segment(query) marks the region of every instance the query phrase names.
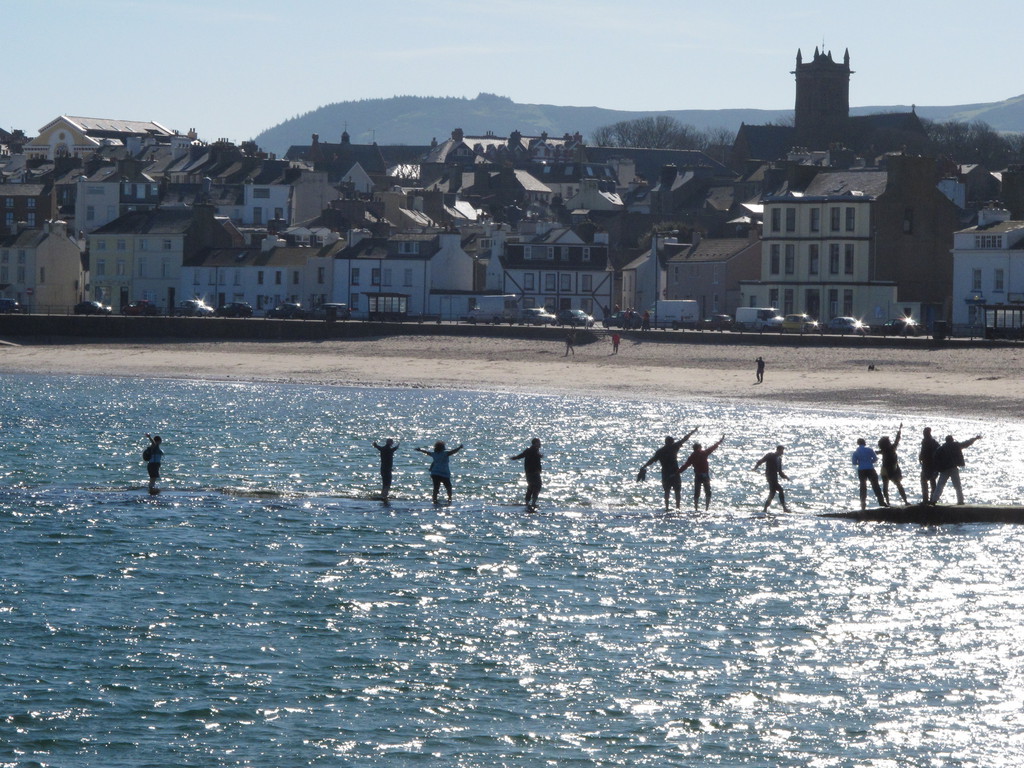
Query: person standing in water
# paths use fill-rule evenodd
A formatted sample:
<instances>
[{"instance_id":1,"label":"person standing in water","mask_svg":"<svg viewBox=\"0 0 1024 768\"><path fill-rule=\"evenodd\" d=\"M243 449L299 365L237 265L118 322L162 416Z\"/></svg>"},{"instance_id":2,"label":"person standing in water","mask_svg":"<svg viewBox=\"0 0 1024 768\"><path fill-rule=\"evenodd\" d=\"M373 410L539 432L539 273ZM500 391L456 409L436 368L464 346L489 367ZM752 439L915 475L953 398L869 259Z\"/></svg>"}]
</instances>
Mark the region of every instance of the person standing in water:
<instances>
[{"instance_id":1,"label":"person standing in water","mask_svg":"<svg viewBox=\"0 0 1024 768\"><path fill-rule=\"evenodd\" d=\"M935 494L937 472L935 468L935 456L939 446L938 442L932 435L931 427L925 427L918 457L921 468L920 476L922 493L922 503L927 505Z\"/></svg>"},{"instance_id":2,"label":"person standing in water","mask_svg":"<svg viewBox=\"0 0 1024 768\"><path fill-rule=\"evenodd\" d=\"M959 473L959 469L964 467L965 463L962 449L972 445L981 438L980 434L970 439L960 442L955 441L952 435L947 435L944 442L936 452L934 467L938 474L937 484L930 503L933 505L937 504L947 480L951 482L955 490L957 498L957 505L965 504Z\"/></svg>"},{"instance_id":3,"label":"person standing in water","mask_svg":"<svg viewBox=\"0 0 1024 768\"><path fill-rule=\"evenodd\" d=\"M766 513L771 502L777 493L784 512L788 514L789 510L786 505L784 491L778 479L790 480L782 468L782 459L785 448L781 444L776 447L775 451L765 454L754 466L755 470L764 464L766 479L770 493L764 504L764 512Z\"/></svg>"},{"instance_id":4,"label":"person standing in water","mask_svg":"<svg viewBox=\"0 0 1024 768\"><path fill-rule=\"evenodd\" d=\"M152 436L148 433L144 436L150 440L150 444L143 450L143 457L147 464L147 469L149 480L148 486L150 494L154 495L160 492L156 485L160 475L160 470L164 453L161 448L162 440L159 435Z\"/></svg>"},{"instance_id":5,"label":"person standing in water","mask_svg":"<svg viewBox=\"0 0 1024 768\"><path fill-rule=\"evenodd\" d=\"M881 456L881 470L882 488L886 503L890 504L889 491L889 483L894 484L905 506L909 503L901 482L902 474L898 460L897 451L901 438L902 422L898 428L894 441L887 436L881 437L878 442L879 452Z\"/></svg>"},{"instance_id":6,"label":"person standing in water","mask_svg":"<svg viewBox=\"0 0 1024 768\"><path fill-rule=\"evenodd\" d=\"M878 483L878 474L874 467L879 458L874 450L866 446L865 438L858 438L856 448L851 457L851 461L857 468L858 473L860 502L862 510L866 509L867 483L870 481L875 496L880 506L885 507L889 506L883 495Z\"/></svg>"},{"instance_id":7,"label":"person standing in water","mask_svg":"<svg viewBox=\"0 0 1024 768\"><path fill-rule=\"evenodd\" d=\"M375 440L371 445L380 453L380 470L382 486L382 500L387 501L389 497L389 494L392 481L393 459L395 453L399 447L400 443L388 437L383 445L378 445Z\"/></svg>"},{"instance_id":8,"label":"person standing in water","mask_svg":"<svg viewBox=\"0 0 1024 768\"><path fill-rule=\"evenodd\" d=\"M433 486L432 501L436 504L438 500L438 494L442 484L447 492L447 499L450 504L452 497L452 488L449 464L449 458L463 448L462 444L448 451L444 441L436 441L432 450L416 447L417 451L432 457L430 473Z\"/></svg>"},{"instance_id":9,"label":"person standing in water","mask_svg":"<svg viewBox=\"0 0 1024 768\"><path fill-rule=\"evenodd\" d=\"M531 509L536 509L540 491L542 487L542 469L541 460L544 456L541 452L541 442L539 438L533 438L529 447L518 454L508 458L512 460L524 460L524 471L527 484L525 499L526 506Z\"/></svg>"},{"instance_id":10,"label":"person standing in water","mask_svg":"<svg viewBox=\"0 0 1024 768\"><path fill-rule=\"evenodd\" d=\"M641 468L638 474L638 481L646 478L646 468L657 461L661 463L661 476L664 493L665 509L669 511L670 495L674 490L676 509L680 508L681 502L681 480L678 467L678 453L681 447L698 429L694 428L688 434L678 441L671 436L666 436L664 443Z\"/></svg>"},{"instance_id":11,"label":"person standing in water","mask_svg":"<svg viewBox=\"0 0 1024 768\"><path fill-rule=\"evenodd\" d=\"M724 435L707 449L703 449L700 443L694 443L692 452L678 471L680 475L688 468L692 466L694 473L694 510L699 512L699 503L702 487L705 494L705 512L709 508L711 496L710 471L708 458L720 445L724 439Z\"/></svg>"}]
</instances>

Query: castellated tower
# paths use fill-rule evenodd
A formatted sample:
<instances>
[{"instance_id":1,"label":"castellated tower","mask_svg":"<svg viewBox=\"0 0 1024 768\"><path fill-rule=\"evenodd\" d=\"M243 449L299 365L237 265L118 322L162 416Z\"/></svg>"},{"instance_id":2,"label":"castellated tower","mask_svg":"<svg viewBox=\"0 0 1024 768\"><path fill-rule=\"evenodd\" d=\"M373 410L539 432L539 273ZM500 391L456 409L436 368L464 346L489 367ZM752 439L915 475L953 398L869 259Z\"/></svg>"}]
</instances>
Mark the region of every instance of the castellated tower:
<instances>
[{"instance_id":1,"label":"castellated tower","mask_svg":"<svg viewBox=\"0 0 1024 768\"><path fill-rule=\"evenodd\" d=\"M832 144L844 142L848 130L849 118L849 80L852 73L849 64L849 53L847 49L842 64L833 61L831 52L820 52L816 46L812 61L803 63L801 51L797 51L796 68L792 73L796 78L795 124L795 145L812 150L827 150Z\"/></svg>"}]
</instances>

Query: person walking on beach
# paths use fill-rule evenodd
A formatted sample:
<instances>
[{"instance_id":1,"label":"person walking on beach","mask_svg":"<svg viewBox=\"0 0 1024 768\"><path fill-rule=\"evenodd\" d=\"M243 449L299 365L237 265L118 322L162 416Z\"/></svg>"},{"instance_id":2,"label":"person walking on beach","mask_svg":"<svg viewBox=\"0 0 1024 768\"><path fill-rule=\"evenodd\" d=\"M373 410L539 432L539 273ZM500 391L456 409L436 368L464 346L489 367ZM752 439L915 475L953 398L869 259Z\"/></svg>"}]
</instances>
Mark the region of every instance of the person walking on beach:
<instances>
[{"instance_id":1,"label":"person walking on beach","mask_svg":"<svg viewBox=\"0 0 1024 768\"><path fill-rule=\"evenodd\" d=\"M789 479L782 469L782 460L785 448L782 444L776 446L775 451L767 453L754 466L755 471L763 464L765 468L765 476L770 493L764 504L764 514L770 505L777 493L784 513L789 512L785 502L784 490L779 481L780 477L788 481Z\"/></svg>"},{"instance_id":2,"label":"person walking on beach","mask_svg":"<svg viewBox=\"0 0 1024 768\"><path fill-rule=\"evenodd\" d=\"M162 438L158 435L152 436L148 433L144 436L149 439L151 443L143 450L143 460L147 462L147 469L149 480L148 488L151 495L155 495L159 493L156 483L160 477L160 470L164 453L162 450Z\"/></svg>"},{"instance_id":3,"label":"person walking on beach","mask_svg":"<svg viewBox=\"0 0 1024 768\"><path fill-rule=\"evenodd\" d=\"M901 482L902 478L902 472L899 465L897 451L901 438L902 422L898 428L894 441L887 436L881 437L878 442L879 452L881 456L881 468L882 490L886 503L890 505L889 488L890 482L895 486L905 506L909 503Z\"/></svg>"},{"instance_id":4,"label":"person walking on beach","mask_svg":"<svg viewBox=\"0 0 1024 768\"><path fill-rule=\"evenodd\" d=\"M692 467L694 472L694 510L699 512L699 503L702 487L705 495L705 512L709 508L711 497L710 470L708 458L720 445L724 439L724 435L707 449L703 449L699 442L693 444L693 449L690 455L678 470L679 476L688 468Z\"/></svg>"},{"instance_id":5,"label":"person walking on beach","mask_svg":"<svg viewBox=\"0 0 1024 768\"><path fill-rule=\"evenodd\" d=\"M759 356L756 360L756 383L760 384L763 383L765 364L763 357Z\"/></svg>"},{"instance_id":6,"label":"person walking on beach","mask_svg":"<svg viewBox=\"0 0 1024 768\"><path fill-rule=\"evenodd\" d=\"M563 356L568 356L571 352L574 357L575 353L575 329L571 329L567 332L565 340L566 348Z\"/></svg>"},{"instance_id":7,"label":"person walking on beach","mask_svg":"<svg viewBox=\"0 0 1024 768\"><path fill-rule=\"evenodd\" d=\"M651 327L651 319L649 311L644 311L643 316L642 314L641 329L643 331L650 331Z\"/></svg>"},{"instance_id":8,"label":"person walking on beach","mask_svg":"<svg viewBox=\"0 0 1024 768\"><path fill-rule=\"evenodd\" d=\"M530 509L535 511L542 485L542 469L541 460L544 456L541 452L541 442L539 438L533 438L529 447L518 454L508 458L512 460L524 460L524 471L527 485L525 504Z\"/></svg>"},{"instance_id":9,"label":"person walking on beach","mask_svg":"<svg viewBox=\"0 0 1024 768\"><path fill-rule=\"evenodd\" d=\"M936 451L934 467L938 474L936 486L930 503L933 505L937 504L947 480L951 482L956 492L958 506L965 503L962 490L959 469L965 465L962 449L968 447L981 438L981 434L962 442L955 441L952 435L947 435L944 442Z\"/></svg>"},{"instance_id":10,"label":"person walking on beach","mask_svg":"<svg viewBox=\"0 0 1024 768\"><path fill-rule=\"evenodd\" d=\"M621 337L616 331L611 334L612 350L612 354L618 354Z\"/></svg>"},{"instance_id":11,"label":"person walking on beach","mask_svg":"<svg viewBox=\"0 0 1024 768\"><path fill-rule=\"evenodd\" d=\"M664 494L665 508L668 512L670 503L670 494L674 492L677 510L681 505L681 479L678 467L678 453L681 447L698 429L694 428L681 439L676 441L672 436L666 436L664 443L641 468L636 479L643 480L646 476L646 468L656 462L660 462L661 468L661 477Z\"/></svg>"},{"instance_id":12,"label":"person walking on beach","mask_svg":"<svg viewBox=\"0 0 1024 768\"><path fill-rule=\"evenodd\" d=\"M431 457L430 474L433 486L432 500L435 505L438 501L438 495L441 485L446 489L448 502L452 502L452 488L449 464L449 458L463 448L462 444L448 451L444 441L436 441L433 450L417 447L416 450Z\"/></svg>"},{"instance_id":13,"label":"person walking on beach","mask_svg":"<svg viewBox=\"0 0 1024 768\"><path fill-rule=\"evenodd\" d=\"M383 445L378 445L375 440L371 445L380 453L380 470L382 486L382 491L381 496L383 501L387 501L389 497L389 493L392 481L393 458L395 453L399 447L400 443L388 437Z\"/></svg>"},{"instance_id":14,"label":"person walking on beach","mask_svg":"<svg viewBox=\"0 0 1024 768\"><path fill-rule=\"evenodd\" d=\"M852 462L857 468L858 473L860 501L862 510L866 509L867 483L870 481L875 496L880 506L885 507L889 506L883 496L878 480L878 474L874 467L879 458L874 450L867 446L864 438L858 438L857 447L852 454Z\"/></svg>"},{"instance_id":15,"label":"person walking on beach","mask_svg":"<svg viewBox=\"0 0 1024 768\"><path fill-rule=\"evenodd\" d=\"M935 469L935 455L939 447L937 440L932 435L931 427L925 427L918 457L921 468L920 476L922 493L922 504L928 504L935 493L936 479L937 473Z\"/></svg>"}]
</instances>

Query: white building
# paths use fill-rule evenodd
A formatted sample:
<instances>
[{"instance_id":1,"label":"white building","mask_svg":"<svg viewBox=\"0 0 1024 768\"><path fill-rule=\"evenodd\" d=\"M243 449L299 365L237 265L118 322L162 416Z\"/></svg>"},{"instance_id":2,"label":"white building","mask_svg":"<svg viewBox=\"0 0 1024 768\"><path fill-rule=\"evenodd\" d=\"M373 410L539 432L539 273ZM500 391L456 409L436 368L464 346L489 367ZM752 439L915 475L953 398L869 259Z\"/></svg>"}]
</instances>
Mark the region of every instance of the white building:
<instances>
[{"instance_id":1,"label":"white building","mask_svg":"<svg viewBox=\"0 0 1024 768\"><path fill-rule=\"evenodd\" d=\"M961 330L976 329L986 325L1023 327L1021 317L1024 312L1024 221L1012 220L1008 211L1001 209L983 209L979 214L979 224L954 233L953 267L952 324ZM987 322L983 312L987 309L990 315Z\"/></svg>"},{"instance_id":2,"label":"white building","mask_svg":"<svg viewBox=\"0 0 1024 768\"><path fill-rule=\"evenodd\" d=\"M41 229L24 228L15 234L0 238L0 296L14 299L33 311L65 313L82 298L85 284L81 247L68 235L66 222L61 221L47 221Z\"/></svg>"}]
</instances>

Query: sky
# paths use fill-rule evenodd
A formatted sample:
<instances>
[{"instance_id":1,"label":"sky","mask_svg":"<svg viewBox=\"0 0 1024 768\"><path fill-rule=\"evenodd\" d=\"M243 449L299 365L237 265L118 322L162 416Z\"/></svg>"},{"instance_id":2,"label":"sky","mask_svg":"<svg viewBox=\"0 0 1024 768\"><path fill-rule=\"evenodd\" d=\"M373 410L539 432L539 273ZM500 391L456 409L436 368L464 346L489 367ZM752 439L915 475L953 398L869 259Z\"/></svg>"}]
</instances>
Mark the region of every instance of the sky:
<instances>
[{"instance_id":1,"label":"sky","mask_svg":"<svg viewBox=\"0 0 1024 768\"><path fill-rule=\"evenodd\" d=\"M32 0L0 0L1 53L8 76L0 96L0 128L20 128L30 135L61 114L156 122L183 132L195 127L201 139L244 141L285 120L329 103L400 95L473 97L484 91L520 102L642 111L737 108L792 109L794 95L793 69L798 48L807 60L816 47L851 56L851 106L937 106L998 101L1024 94L1024 48L1018 39L1024 8L1019 0L988 0L981 6L918 0L862 0L844 4L819 0L711 3L688 0L430 0Z\"/></svg>"}]
</instances>

